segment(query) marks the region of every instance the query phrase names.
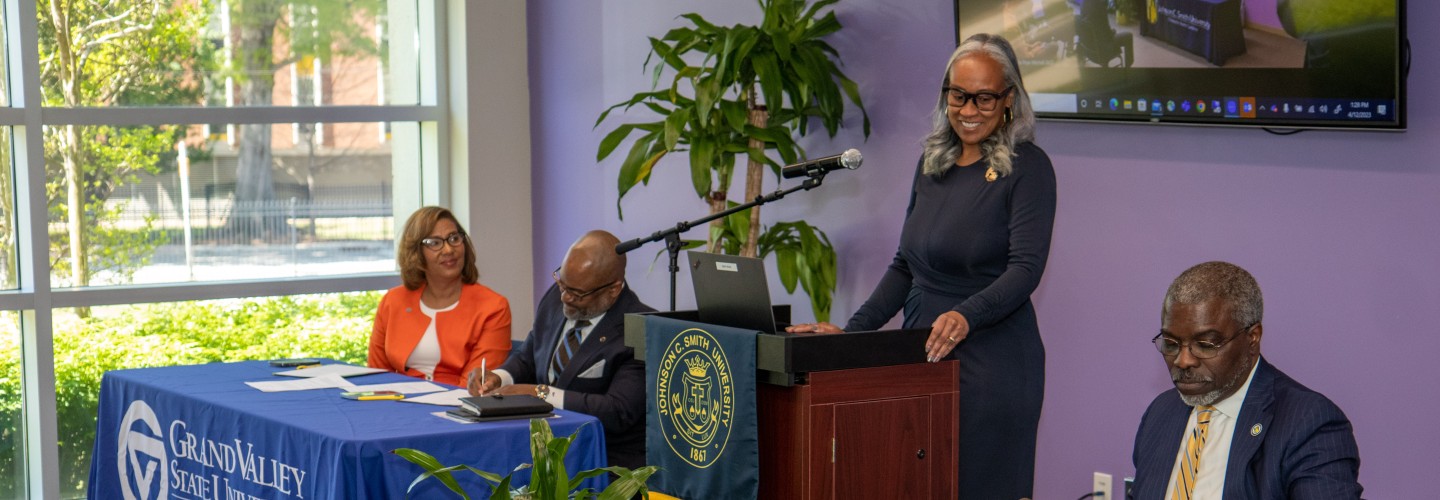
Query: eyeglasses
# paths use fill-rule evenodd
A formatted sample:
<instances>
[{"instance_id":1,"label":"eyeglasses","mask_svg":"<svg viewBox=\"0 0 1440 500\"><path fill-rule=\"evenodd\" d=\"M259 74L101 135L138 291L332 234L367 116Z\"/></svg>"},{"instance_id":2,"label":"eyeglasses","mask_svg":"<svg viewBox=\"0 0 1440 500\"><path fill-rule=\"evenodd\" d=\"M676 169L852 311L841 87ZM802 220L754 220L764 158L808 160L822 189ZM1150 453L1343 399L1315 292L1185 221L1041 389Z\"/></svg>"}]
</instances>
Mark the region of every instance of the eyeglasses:
<instances>
[{"instance_id":1,"label":"eyeglasses","mask_svg":"<svg viewBox=\"0 0 1440 500\"><path fill-rule=\"evenodd\" d=\"M572 288L562 283L558 276L558 269L552 272L552 277L560 291L571 296L576 300L580 300L604 290L622 282L623 281L619 280L603 285L587 291L583 291Z\"/></svg>"},{"instance_id":2,"label":"eyeglasses","mask_svg":"<svg viewBox=\"0 0 1440 500\"><path fill-rule=\"evenodd\" d=\"M456 232L450 234L443 238L432 237L428 237L420 240L420 244L425 248L432 250L437 250L441 249L443 243L453 247L461 247L466 238L463 233Z\"/></svg>"},{"instance_id":3,"label":"eyeglasses","mask_svg":"<svg viewBox=\"0 0 1440 500\"><path fill-rule=\"evenodd\" d=\"M991 111L995 110L1000 100L1004 98L1014 89L1013 84L1000 92L976 92L972 93L961 89L947 86L943 88L949 107L964 108L972 100L980 111Z\"/></svg>"},{"instance_id":4,"label":"eyeglasses","mask_svg":"<svg viewBox=\"0 0 1440 500\"><path fill-rule=\"evenodd\" d=\"M1180 342L1172 338L1165 337L1163 333L1157 334L1151 341L1165 358L1175 358L1180 352L1181 348L1188 344L1191 355L1198 359L1207 359L1214 358L1225 344L1238 337L1243 333L1250 330L1254 324L1242 328L1228 338L1217 343L1203 340L1185 343Z\"/></svg>"}]
</instances>

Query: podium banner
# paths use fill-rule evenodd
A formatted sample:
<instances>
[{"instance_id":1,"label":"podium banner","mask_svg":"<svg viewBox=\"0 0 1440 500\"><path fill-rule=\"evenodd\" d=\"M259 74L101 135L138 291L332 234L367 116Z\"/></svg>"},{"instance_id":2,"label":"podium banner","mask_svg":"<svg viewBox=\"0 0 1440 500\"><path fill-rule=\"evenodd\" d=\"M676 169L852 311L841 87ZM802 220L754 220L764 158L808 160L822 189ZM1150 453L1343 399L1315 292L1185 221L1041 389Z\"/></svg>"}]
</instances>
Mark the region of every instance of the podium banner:
<instances>
[{"instance_id":1,"label":"podium banner","mask_svg":"<svg viewBox=\"0 0 1440 500\"><path fill-rule=\"evenodd\" d=\"M647 380L647 464L660 466L660 471L650 479L650 489L683 498L756 498L758 485L758 444L755 402L755 380L756 332L747 330L653 316L645 317Z\"/></svg>"}]
</instances>

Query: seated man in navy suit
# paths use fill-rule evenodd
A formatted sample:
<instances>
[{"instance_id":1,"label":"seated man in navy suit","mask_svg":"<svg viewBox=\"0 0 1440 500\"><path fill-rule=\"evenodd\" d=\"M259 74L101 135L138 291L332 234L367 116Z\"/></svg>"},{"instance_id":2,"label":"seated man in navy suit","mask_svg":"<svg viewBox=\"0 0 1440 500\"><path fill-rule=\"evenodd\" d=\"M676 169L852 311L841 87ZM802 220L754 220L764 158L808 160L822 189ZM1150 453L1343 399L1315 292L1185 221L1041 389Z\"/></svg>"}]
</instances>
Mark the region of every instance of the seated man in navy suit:
<instances>
[{"instance_id":1,"label":"seated man in navy suit","mask_svg":"<svg viewBox=\"0 0 1440 500\"><path fill-rule=\"evenodd\" d=\"M1242 268L1225 262L1204 262L1185 271L1169 286L1162 310L1162 328L1153 341L1161 354L1176 388L1162 393L1152 402L1142 418L1133 453L1136 500L1177 499L1359 499L1362 489L1357 480L1359 463L1358 450L1350 422L1336 404L1285 375L1260 357L1263 304L1260 288L1253 277Z\"/></svg>"},{"instance_id":2,"label":"seated man in navy suit","mask_svg":"<svg viewBox=\"0 0 1440 500\"><path fill-rule=\"evenodd\" d=\"M624 314L655 311L646 305L627 287L624 279L626 259L614 251L619 241L613 234L599 230L586 233L570 247L560 267L552 274L555 282L541 299L536 310L533 328L526 340L513 350L505 363L497 369L471 378L469 390L473 394L532 394L545 399L557 408L589 414L599 418L604 427L609 465L634 469L645 465L645 368L642 360L635 359L633 348L623 345Z\"/></svg>"}]
</instances>

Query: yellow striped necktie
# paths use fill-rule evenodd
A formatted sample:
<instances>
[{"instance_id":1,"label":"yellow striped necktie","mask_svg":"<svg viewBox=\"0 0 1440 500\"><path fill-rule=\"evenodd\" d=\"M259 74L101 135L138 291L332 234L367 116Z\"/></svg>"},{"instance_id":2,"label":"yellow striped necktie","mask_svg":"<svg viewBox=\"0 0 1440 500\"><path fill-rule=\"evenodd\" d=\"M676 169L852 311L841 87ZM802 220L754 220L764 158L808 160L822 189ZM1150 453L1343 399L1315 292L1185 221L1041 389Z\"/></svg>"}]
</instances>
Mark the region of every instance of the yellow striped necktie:
<instances>
[{"instance_id":1,"label":"yellow striped necktie","mask_svg":"<svg viewBox=\"0 0 1440 500\"><path fill-rule=\"evenodd\" d=\"M1207 405L1198 408L1199 412L1196 418L1196 425L1189 438L1172 494L1170 500L1191 500L1195 485L1202 450L1206 439L1212 412L1215 411L1215 407Z\"/></svg>"}]
</instances>

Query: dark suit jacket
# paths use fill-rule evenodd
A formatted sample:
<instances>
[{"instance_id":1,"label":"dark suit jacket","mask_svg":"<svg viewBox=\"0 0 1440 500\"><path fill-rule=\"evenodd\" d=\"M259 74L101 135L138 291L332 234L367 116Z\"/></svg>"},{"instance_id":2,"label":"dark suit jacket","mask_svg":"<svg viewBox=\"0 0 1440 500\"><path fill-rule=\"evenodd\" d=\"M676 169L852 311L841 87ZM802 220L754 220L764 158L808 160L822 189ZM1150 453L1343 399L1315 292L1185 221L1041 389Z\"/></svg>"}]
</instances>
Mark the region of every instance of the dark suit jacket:
<instances>
[{"instance_id":1,"label":"dark suit jacket","mask_svg":"<svg viewBox=\"0 0 1440 500\"><path fill-rule=\"evenodd\" d=\"M645 368L642 360L636 360L633 349L624 345L624 315L628 313L653 312L653 308L646 305L626 286L613 306L589 334L553 386L565 390L564 409L596 416L603 424L607 446L607 460L610 465L635 468L645 465ZM547 383L549 366L565 322L559 290L553 284L540 301L535 314L534 327L524 342L512 350L506 362L500 367L512 375L515 383ZM596 371L595 366L603 362L604 366Z\"/></svg>"},{"instance_id":2,"label":"dark suit jacket","mask_svg":"<svg viewBox=\"0 0 1440 500\"><path fill-rule=\"evenodd\" d=\"M1256 372L1235 424L1223 491L1224 499L1358 499L1363 488L1357 482L1359 462L1358 451L1350 422L1339 408L1324 396L1305 387L1261 359L1257 363ZM1176 389L1161 394L1152 402L1141 421L1133 453L1136 500L1163 499L1191 410L1180 398ZM1253 434L1259 425L1259 435Z\"/></svg>"}]
</instances>

